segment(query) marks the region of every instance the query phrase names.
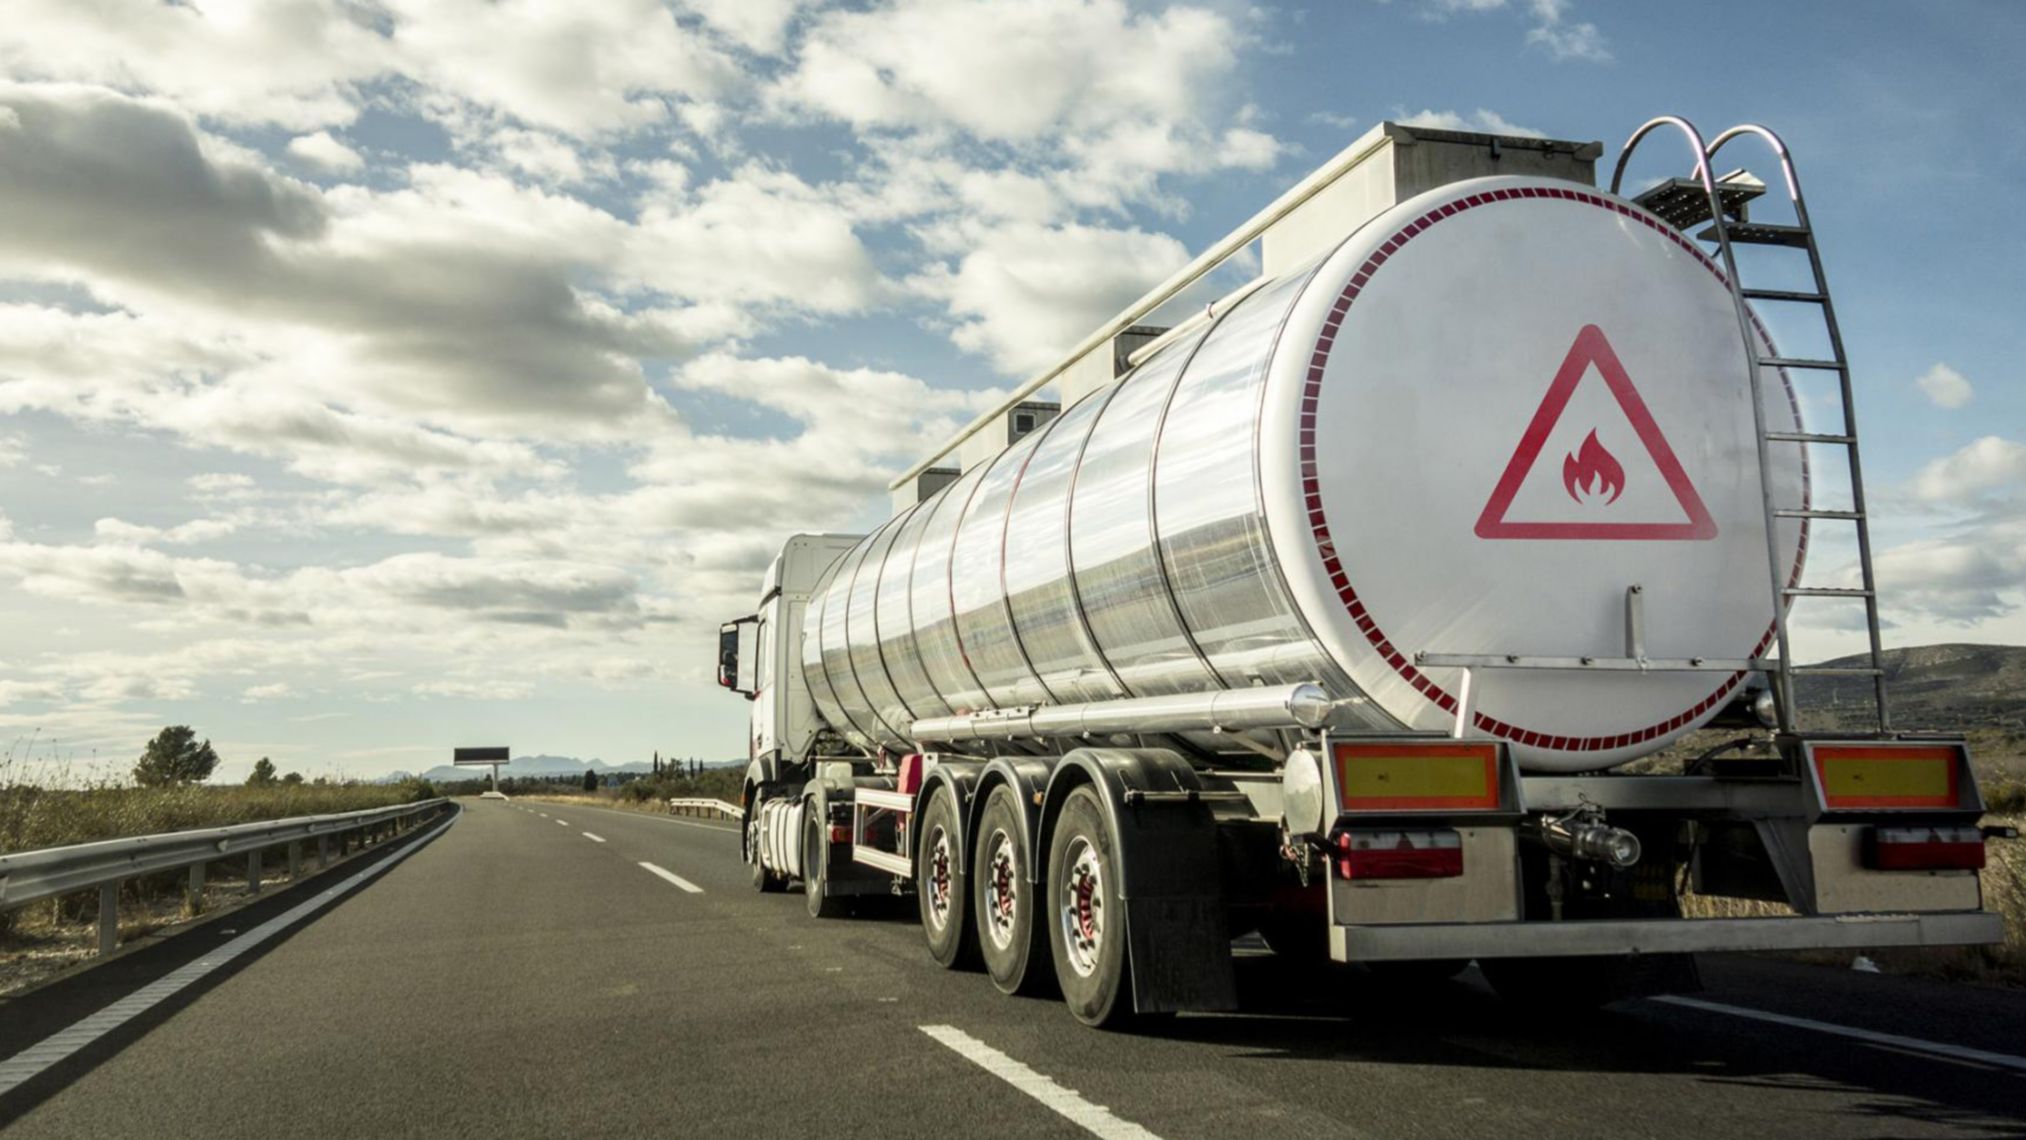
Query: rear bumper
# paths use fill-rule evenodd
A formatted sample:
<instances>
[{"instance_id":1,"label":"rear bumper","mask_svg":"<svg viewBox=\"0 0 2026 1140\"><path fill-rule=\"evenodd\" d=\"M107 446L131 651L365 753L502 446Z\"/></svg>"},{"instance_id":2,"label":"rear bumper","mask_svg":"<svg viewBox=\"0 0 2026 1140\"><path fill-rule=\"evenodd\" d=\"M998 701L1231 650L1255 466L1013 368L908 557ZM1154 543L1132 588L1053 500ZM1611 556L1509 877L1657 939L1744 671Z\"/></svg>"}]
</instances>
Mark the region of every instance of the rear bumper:
<instances>
[{"instance_id":1,"label":"rear bumper","mask_svg":"<svg viewBox=\"0 0 2026 1140\"><path fill-rule=\"evenodd\" d=\"M1332 957L1347 962L1403 960L1584 956L1709 952L1734 952L1994 944L2004 941L2001 917L1981 911L1910 914L1880 914L1793 917L1335 926L1331 929Z\"/></svg>"}]
</instances>

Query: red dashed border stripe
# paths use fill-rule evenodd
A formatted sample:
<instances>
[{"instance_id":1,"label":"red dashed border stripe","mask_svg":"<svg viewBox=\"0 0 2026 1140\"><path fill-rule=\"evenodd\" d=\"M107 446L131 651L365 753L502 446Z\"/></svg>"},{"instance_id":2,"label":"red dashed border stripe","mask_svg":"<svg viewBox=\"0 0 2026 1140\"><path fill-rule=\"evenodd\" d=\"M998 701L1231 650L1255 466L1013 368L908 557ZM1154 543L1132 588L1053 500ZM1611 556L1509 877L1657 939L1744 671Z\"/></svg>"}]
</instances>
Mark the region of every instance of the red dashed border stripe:
<instances>
[{"instance_id":1,"label":"red dashed border stripe","mask_svg":"<svg viewBox=\"0 0 2026 1140\"><path fill-rule=\"evenodd\" d=\"M1351 278L1328 313L1312 355L1298 413L1298 449L1304 501L1316 545L1328 578L1358 629L1393 670L1430 701L1453 715L1458 701L1419 670L1388 639L1358 597L1337 554L1322 503L1316 459L1317 408L1327 359L1352 304L1381 266L1409 242L1442 220L1490 203L1538 198L1581 203L1611 211L1660 233L1689 254L1729 287L1719 267L1675 230L1644 211L1584 190L1525 186L1487 191L1446 203L1409 222L1379 246ZM1579 737L1538 732L1473 711L1472 724L1480 730L1526 746L1558 751L1607 751L1647 742L1682 728L1727 699L1746 674L1732 673L1717 690L1681 713L1637 731L1605 736ZM1808 534L1804 521L1789 586L1798 581L1805 556ZM1762 656L1776 633L1771 625L1749 656ZM1792 387L1781 374L1798 424L1800 418ZM1804 490L1808 484L1805 448L1802 453Z\"/></svg>"}]
</instances>

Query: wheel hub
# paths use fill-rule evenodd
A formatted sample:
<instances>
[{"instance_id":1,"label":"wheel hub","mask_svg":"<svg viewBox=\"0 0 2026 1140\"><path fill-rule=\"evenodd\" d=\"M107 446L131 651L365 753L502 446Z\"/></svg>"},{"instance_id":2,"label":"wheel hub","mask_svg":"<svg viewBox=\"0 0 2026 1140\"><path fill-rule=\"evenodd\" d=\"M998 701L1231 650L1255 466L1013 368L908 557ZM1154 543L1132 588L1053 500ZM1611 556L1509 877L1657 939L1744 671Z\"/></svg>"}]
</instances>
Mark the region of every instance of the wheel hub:
<instances>
[{"instance_id":1,"label":"wheel hub","mask_svg":"<svg viewBox=\"0 0 2026 1140\"><path fill-rule=\"evenodd\" d=\"M931 921L937 930L945 929L949 921L952 898L952 880L949 837L945 830L937 828L929 838L927 907Z\"/></svg>"},{"instance_id":2,"label":"wheel hub","mask_svg":"<svg viewBox=\"0 0 2026 1140\"><path fill-rule=\"evenodd\" d=\"M1103 869L1095 849L1085 840L1079 837L1069 850L1063 882L1061 918L1068 958L1079 976L1089 976L1096 971L1102 951L1105 925L1102 876Z\"/></svg>"},{"instance_id":3,"label":"wheel hub","mask_svg":"<svg viewBox=\"0 0 2026 1140\"><path fill-rule=\"evenodd\" d=\"M987 868L985 908L988 934L996 948L1003 950L1011 945L1014 933L1019 881L1016 851L1010 836L1002 831L994 833L990 841Z\"/></svg>"}]
</instances>

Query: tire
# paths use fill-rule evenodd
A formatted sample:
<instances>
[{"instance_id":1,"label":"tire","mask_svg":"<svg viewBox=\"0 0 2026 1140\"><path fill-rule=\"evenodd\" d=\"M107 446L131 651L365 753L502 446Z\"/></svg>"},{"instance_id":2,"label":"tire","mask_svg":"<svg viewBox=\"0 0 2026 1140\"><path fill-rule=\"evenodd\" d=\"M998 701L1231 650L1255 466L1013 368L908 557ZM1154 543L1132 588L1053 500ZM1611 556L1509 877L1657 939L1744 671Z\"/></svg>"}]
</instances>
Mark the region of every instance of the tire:
<instances>
[{"instance_id":1,"label":"tire","mask_svg":"<svg viewBox=\"0 0 2026 1140\"><path fill-rule=\"evenodd\" d=\"M827 866L828 846L827 821L820 819L815 800L805 803L802 831L802 878L806 909L811 918L828 919L841 917L847 912L844 900L827 894Z\"/></svg>"},{"instance_id":2,"label":"tire","mask_svg":"<svg viewBox=\"0 0 2026 1140\"><path fill-rule=\"evenodd\" d=\"M1126 946L1125 913L1118 894L1119 868L1115 840L1109 831L1098 792L1087 785L1072 790L1055 822L1046 869L1046 912L1054 970L1064 1001L1079 1022L1097 1028L1122 1027L1131 1020L1133 1007Z\"/></svg>"},{"instance_id":3,"label":"tire","mask_svg":"<svg viewBox=\"0 0 2026 1140\"><path fill-rule=\"evenodd\" d=\"M1045 993L1053 977L1041 964L1048 960L1048 923L1037 922L1042 886L1028 879L1030 865L1021 837L1021 804L1013 787L1001 783L988 794L979 822L970 873L973 925L981 959L996 988L1007 995Z\"/></svg>"},{"instance_id":4,"label":"tire","mask_svg":"<svg viewBox=\"0 0 2026 1140\"><path fill-rule=\"evenodd\" d=\"M962 829L954 797L947 785L933 789L920 815L920 844L917 854L914 881L922 928L932 958L948 970L974 966L978 951L970 914L968 881L959 866L962 860Z\"/></svg>"},{"instance_id":5,"label":"tire","mask_svg":"<svg viewBox=\"0 0 2026 1140\"><path fill-rule=\"evenodd\" d=\"M766 870L761 862L757 832L758 827L756 818L755 822L749 823L746 830L746 843L752 884L760 893L779 893L785 891L787 884L786 878ZM757 802L751 810L753 817L757 816Z\"/></svg>"}]
</instances>

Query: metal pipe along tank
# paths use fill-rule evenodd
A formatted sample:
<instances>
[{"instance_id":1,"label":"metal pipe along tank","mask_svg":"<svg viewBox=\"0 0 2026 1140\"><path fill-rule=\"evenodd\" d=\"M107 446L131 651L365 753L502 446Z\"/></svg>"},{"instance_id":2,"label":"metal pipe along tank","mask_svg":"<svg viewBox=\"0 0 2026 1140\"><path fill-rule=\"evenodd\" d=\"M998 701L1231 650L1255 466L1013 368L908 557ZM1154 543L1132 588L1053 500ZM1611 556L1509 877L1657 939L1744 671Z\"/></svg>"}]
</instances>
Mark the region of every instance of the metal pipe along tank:
<instances>
[{"instance_id":1,"label":"metal pipe along tank","mask_svg":"<svg viewBox=\"0 0 2026 1140\"><path fill-rule=\"evenodd\" d=\"M1644 654L1671 659L1759 657L1771 623L1753 422L1732 303L1720 271L1685 238L1620 199L1570 182L1499 177L1452 184L1395 206L1313 263L1272 280L942 491L892 519L833 565L818 588L803 642L804 671L825 720L860 747L914 748L913 722L987 710L1314 683L1334 700L1337 729L1447 729L1456 717L1457 672L1413 664L1416 653L1626 656L1625 589L1642 587ZM1722 709L1741 674L1637 670L1496 670L1476 675L1466 732L1509 739L1523 767L1541 771L1599 770L1656 750ZM1800 419L1784 375L1768 368L1768 428L1796 431ZM1805 502L1806 470L1798 447L1770 469L1782 501ZM1798 575L1806 531L1794 520L1783 535Z\"/></svg>"}]
</instances>

